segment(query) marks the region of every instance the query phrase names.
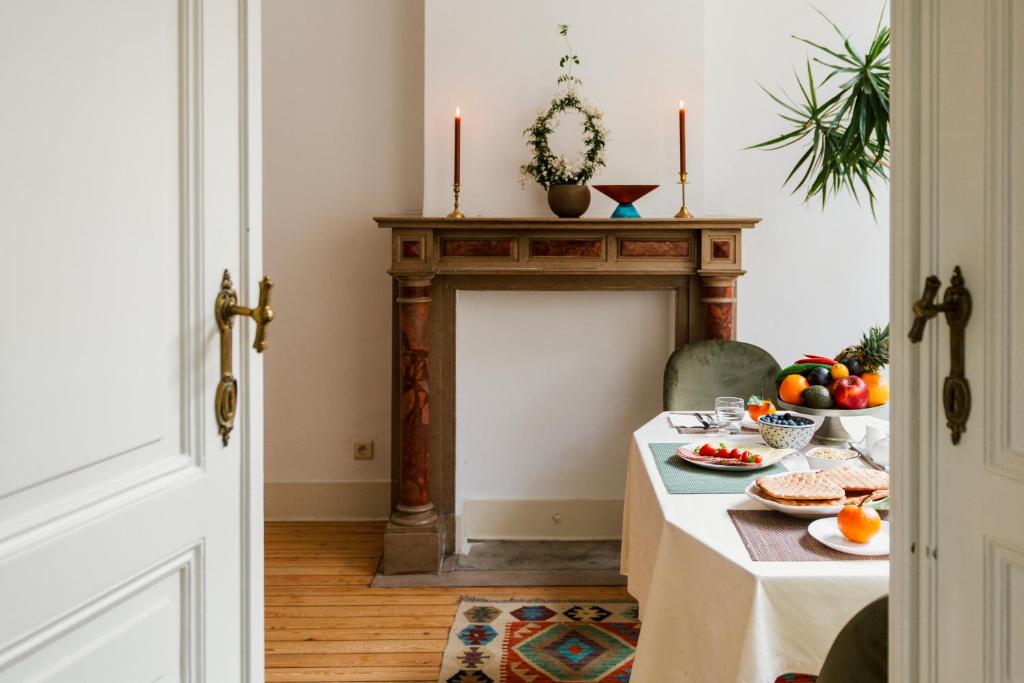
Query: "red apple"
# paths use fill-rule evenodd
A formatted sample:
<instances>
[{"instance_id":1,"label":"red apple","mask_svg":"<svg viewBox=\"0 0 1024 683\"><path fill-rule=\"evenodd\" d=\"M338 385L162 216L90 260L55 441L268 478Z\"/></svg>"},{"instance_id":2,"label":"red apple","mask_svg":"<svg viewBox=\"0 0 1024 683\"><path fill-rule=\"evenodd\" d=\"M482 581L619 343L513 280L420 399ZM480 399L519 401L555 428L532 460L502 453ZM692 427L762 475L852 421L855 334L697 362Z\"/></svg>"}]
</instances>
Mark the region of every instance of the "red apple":
<instances>
[{"instance_id":1,"label":"red apple","mask_svg":"<svg viewBox=\"0 0 1024 683\"><path fill-rule=\"evenodd\" d=\"M867 385L859 376L851 376L836 380L832 393L833 399L837 407L848 409L861 409L867 407L869 398L869 389Z\"/></svg>"}]
</instances>

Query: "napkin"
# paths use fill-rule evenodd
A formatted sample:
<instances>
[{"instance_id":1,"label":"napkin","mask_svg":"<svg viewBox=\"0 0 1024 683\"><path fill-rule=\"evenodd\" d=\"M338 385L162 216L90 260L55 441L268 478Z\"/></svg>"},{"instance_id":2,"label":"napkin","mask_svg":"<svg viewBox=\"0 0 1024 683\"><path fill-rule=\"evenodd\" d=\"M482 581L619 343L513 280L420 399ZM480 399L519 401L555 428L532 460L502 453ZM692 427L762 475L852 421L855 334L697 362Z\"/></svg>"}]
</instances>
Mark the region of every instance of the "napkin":
<instances>
[{"instance_id":1,"label":"napkin","mask_svg":"<svg viewBox=\"0 0 1024 683\"><path fill-rule=\"evenodd\" d=\"M682 413L671 413L668 417L671 426L678 429L683 428L699 428L703 429L703 425L694 414Z\"/></svg>"}]
</instances>

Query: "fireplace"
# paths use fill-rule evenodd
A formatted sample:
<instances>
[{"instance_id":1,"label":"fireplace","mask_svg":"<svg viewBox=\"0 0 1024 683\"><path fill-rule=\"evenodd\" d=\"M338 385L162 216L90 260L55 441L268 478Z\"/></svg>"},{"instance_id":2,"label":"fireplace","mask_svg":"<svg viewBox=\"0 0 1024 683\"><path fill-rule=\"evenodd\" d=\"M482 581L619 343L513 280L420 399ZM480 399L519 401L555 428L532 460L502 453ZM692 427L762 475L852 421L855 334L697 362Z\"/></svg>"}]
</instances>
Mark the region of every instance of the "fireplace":
<instances>
[{"instance_id":1,"label":"fireplace","mask_svg":"<svg viewBox=\"0 0 1024 683\"><path fill-rule=\"evenodd\" d=\"M395 289L392 424L392 514L386 531L382 574L438 572L454 544L455 470L455 297L457 290L672 290L675 294L674 336L676 348L696 339L731 339L735 337L736 281L742 275L741 242L743 230L755 227L759 218L628 219L486 218L449 219L413 216L375 217L378 227L392 231L392 273Z\"/></svg>"}]
</instances>

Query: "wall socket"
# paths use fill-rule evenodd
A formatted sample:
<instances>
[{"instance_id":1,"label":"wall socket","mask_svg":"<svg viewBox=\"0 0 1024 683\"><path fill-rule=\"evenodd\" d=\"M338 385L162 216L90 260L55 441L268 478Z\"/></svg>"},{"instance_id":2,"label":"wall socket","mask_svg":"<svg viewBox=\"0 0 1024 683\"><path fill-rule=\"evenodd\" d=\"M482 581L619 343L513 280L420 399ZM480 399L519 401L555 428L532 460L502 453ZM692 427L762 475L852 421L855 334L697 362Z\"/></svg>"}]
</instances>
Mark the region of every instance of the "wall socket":
<instances>
[{"instance_id":1,"label":"wall socket","mask_svg":"<svg viewBox=\"0 0 1024 683\"><path fill-rule=\"evenodd\" d=\"M374 456L374 443L371 439L370 441L358 441L353 443L353 458L356 460L372 460Z\"/></svg>"}]
</instances>

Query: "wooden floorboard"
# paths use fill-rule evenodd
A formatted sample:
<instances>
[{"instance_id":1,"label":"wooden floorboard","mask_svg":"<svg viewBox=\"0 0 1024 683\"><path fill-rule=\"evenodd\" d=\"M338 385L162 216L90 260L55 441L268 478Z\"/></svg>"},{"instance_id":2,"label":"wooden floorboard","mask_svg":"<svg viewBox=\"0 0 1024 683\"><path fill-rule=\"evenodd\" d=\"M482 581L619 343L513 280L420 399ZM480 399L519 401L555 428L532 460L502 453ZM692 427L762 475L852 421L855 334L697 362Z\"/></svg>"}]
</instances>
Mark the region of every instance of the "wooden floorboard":
<instances>
[{"instance_id":1,"label":"wooden floorboard","mask_svg":"<svg viewBox=\"0 0 1024 683\"><path fill-rule=\"evenodd\" d=\"M535 599L564 599L568 595L604 600L631 600L624 587L609 586L587 587L501 587L373 588L369 587L381 555L384 523L287 522L266 524L266 564L266 683L437 683L445 643L462 595L498 600Z\"/></svg>"}]
</instances>

